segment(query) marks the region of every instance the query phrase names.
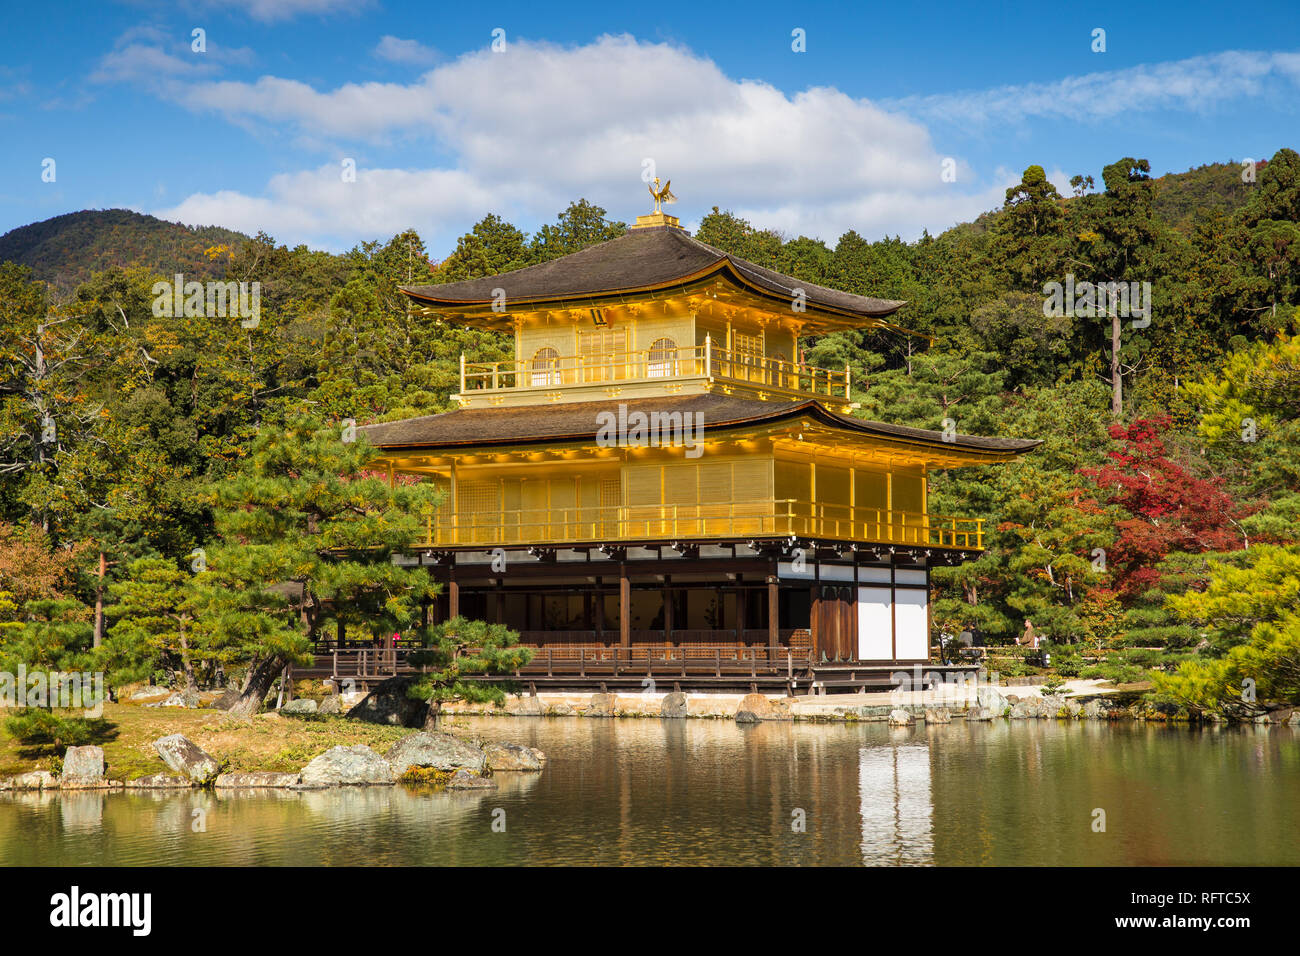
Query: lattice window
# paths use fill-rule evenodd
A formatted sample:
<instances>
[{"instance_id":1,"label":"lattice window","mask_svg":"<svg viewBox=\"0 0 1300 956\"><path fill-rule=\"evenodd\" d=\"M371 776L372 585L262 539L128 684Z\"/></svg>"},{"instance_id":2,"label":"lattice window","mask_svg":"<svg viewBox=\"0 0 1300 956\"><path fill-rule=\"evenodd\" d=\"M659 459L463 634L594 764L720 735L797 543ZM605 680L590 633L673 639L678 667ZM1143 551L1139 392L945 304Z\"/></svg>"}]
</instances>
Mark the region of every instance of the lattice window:
<instances>
[{"instance_id":1,"label":"lattice window","mask_svg":"<svg viewBox=\"0 0 1300 956\"><path fill-rule=\"evenodd\" d=\"M582 380L588 382L611 381L626 378L626 358L627 342L626 329L621 327L578 331L578 353L583 370Z\"/></svg>"},{"instance_id":2,"label":"lattice window","mask_svg":"<svg viewBox=\"0 0 1300 956\"><path fill-rule=\"evenodd\" d=\"M561 379L561 375L559 367L559 355L556 349L549 347L544 347L536 352L532 361L531 386L536 387L548 387L559 386Z\"/></svg>"},{"instance_id":3,"label":"lattice window","mask_svg":"<svg viewBox=\"0 0 1300 956\"><path fill-rule=\"evenodd\" d=\"M662 337L653 341L648 354L648 377L671 377L677 375L677 346L673 339L666 337Z\"/></svg>"}]
</instances>

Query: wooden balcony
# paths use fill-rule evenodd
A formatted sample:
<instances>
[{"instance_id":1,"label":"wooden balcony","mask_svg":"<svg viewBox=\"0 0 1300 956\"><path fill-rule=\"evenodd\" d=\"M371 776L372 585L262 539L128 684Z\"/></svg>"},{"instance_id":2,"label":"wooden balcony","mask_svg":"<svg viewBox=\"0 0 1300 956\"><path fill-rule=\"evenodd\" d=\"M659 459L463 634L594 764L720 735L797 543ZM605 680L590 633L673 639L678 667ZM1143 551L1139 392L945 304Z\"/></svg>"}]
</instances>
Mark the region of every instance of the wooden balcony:
<instances>
[{"instance_id":1,"label":"wooden balcony","mask_svg":"<svg viewBox=\"0 0 1300 956\"><path fill-rule=\"evenodd\" d=\"M983 519L968 518L804 502L789 499L761 502L656 505L457 513L444 508L425 514L423 539L412 544L417 547L514 546L701 539L716 540L762 537L795 537L982 551Z\"/></svg>"},{"instance_id":2,"label":"wooden balcony","mask_svg":"<svg viewBox=\"0 0 1300 956\"><path fill-rule=\"evenodd\" d=\"M834 370L721 348L706 337L703 345L570 356L550 355L490 363L467 363L462 355L459 399L464 403L492 395L545 394L561 390L595 392L611 387L638 384L673 386L694 380L736 386L768 393L774 398L815 398L843 405L849 402L850 370Z\"/></svg>"}]
</instances>

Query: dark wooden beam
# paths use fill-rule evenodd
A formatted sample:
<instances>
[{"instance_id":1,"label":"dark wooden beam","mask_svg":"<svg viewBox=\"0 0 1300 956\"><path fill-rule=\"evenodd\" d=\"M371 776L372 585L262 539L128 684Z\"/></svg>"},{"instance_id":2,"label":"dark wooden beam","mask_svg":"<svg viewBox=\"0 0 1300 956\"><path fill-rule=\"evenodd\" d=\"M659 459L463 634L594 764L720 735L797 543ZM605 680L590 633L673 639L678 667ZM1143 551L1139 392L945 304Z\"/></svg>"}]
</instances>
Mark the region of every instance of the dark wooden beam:
<instances>
[{"instance_id":1,"label":"dark wooden beam","mask_svg":"<svg viewBox=\"0 0 1300 956\"><path fill-rule=\"evenodd\" d=\"M624 647L630 647L630 609L631 587L626 564L621 564L619 582L620 626L620 645Z\"/></svg>"}]
</instances>

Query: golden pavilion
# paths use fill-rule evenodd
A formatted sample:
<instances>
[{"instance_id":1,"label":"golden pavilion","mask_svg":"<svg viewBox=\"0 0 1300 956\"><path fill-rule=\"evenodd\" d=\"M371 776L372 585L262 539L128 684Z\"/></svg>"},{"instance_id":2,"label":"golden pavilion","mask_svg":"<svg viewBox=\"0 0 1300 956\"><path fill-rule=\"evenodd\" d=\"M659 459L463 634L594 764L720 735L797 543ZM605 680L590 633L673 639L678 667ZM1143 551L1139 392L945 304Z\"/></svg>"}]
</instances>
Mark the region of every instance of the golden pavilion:
<instances>
[{"instance_id":1,"label":"golden pavilion","mask_svg":"<svg viewBox=\"0 0 1300 956\"><path fill-rule=\"evenodd\" d=\"M983 547L981 520L928 513L927 484L933 470L1010 461L1039 442L935 432L854 418L850 370L816 368L800 362L800 341L837 330L870 327L899 329L888 321L905 303L861 296L798 281L693 239L674 218L658 211L638 219L625 235L552 261L485 278L403 289L415 309L445 321L510 333L516 346L510 362L462 363L454 411L365 427L380 469L437 483L446 494L408 560L431 566L444 587L433 613L505 623L536 649L533 672L548 677L577 670L606 679L653 674L758 677L779 672L786 682L805 661L856 667L926 663L930 657L929 571L976 555Z\"/></svg>"}]
</instances>

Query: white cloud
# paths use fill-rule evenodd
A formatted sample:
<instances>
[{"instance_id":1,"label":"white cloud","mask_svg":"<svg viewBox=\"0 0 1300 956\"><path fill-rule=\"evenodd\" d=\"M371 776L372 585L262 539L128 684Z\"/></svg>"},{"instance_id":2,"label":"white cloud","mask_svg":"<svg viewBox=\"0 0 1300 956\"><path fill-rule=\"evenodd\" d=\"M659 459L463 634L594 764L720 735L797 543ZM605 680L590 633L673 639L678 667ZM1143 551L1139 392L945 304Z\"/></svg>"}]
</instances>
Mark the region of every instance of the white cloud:
<instances>
[{"instance_id":1,"label":"white cloud","mask_svg":"<svg viewBox=\"0 0 1300 956\"><path fill-rule=\"evenodd\" d=\"M1258 96L1279 84L1293 94L1300 79L1300 54L1253 51L1230 51L1169 62L1087 74L1047 83L1035 83L895 100L888 105L924 119L964 124L987 124L1017 122L1036 117L1094 121L1108 119L1124 113L1164 109L1205 112L1242 97Z\"/></svg>"},{"instance_id":2,"label":"white cloud","mask_svg":"<svg viewBox=\"0 0 1300 956\"><path fill-rule=\"evenodd\" d=\"M713 62L678 46L607 36L579 48L515 40L503 55L483 50L431 69L413 83L350 83L324 92L298 80L265 76L253 82L199 81L179 85L169 94L193 110L217 112L231 122L378 145L396 137L426 139L455 156L455 169L425 170L398 181L391 170L360 170L384 190L331 191L327 216L312 214L315 191L286 190L279 176L262 197L204 194L175 208L178 215L247 228L254 213L264 229L311 236L319 224L372 222L378 233L412 225L412 214L454 218L460 231L486 212L548 219L579 195L601 203L622 219L644 211L643 159L653 159L657 174L673 179L685 218L704 213L714 203L742 210L760 223L833 240L850 227L868 235L892 232L915 235L923 222L949 224L985 209L988 190L941 181L942 160L924 125L832 88L812 88L791 96L763 82L729 79ZM409 191L454 181L458 196L424 196Z\"/></svg>"},{"instance_id":3,"label":"white cloud","mask_svg":"<svg viewBox=\"0 0 1300 956\"><path fill-rule=\"evenodd\" d=\"M1020 178L1006 169L978 176L957 156L957 182L944 182L940 173L947 154L936 147L926 121L973 117L994 121L1044 115L1105 117L1136 102L1202 106L1300 76L1300 54L1226 54L1023 87L883 104L820 86L789 95L764 82L729 78L712 61L680 46L606 35L577 48L513 39L506 53L479 50L433 67L411 83L350 83L324 90L294 79L266 75L250 83L190 76L170 82L163 94L195 111L216 113L232 123L331 146L336 155L353 155L356 142L375 155L391 142L415 143L449 159L441 168L408 170L361 168L352 189L339 185L336 165L274 177L260 196L229 192L200 193L159 214L247 229L264 228L281 239L339 246L417 226L440 249L489 211L525 224L551 218L571 200L583 196L627 220L646 209L643 160L653 159L657 175L671 179L682 202L673 211L694 222L714 204L734 210L759 225L833 241L850 228L871 239L889 233L913 239L926 226L934 233L1002 203L1004 190ZM1054 169L1053 181L1065 192L1066 176Z\"/></svg>"},{"instance_id":4,"label":"white cloud","mask_svg":"<svg viewBox=\"0 0 1300 956\"><path fill-rule=\"evenodd\" d=\"M439 58L436 50L412 39L404 39L389 35L384 35L375 47L374 55L381 59L400 64L418 66L429 66Z\"/></svg>"},{"instance_id":5,"label":"white cloud","mask_svg":"<svg viewBox=\"0 0 1300 956\"><path fill-rule=\"evenodd\" d=\"M232 7L241 10L255 20L266 23L289 20L302 15L324 16L339 13L355 14L368 5L367 0L227 0L219 5L224 9ZM219 6L215 2L211 6Z\"/></svg>"}]
</instances>

